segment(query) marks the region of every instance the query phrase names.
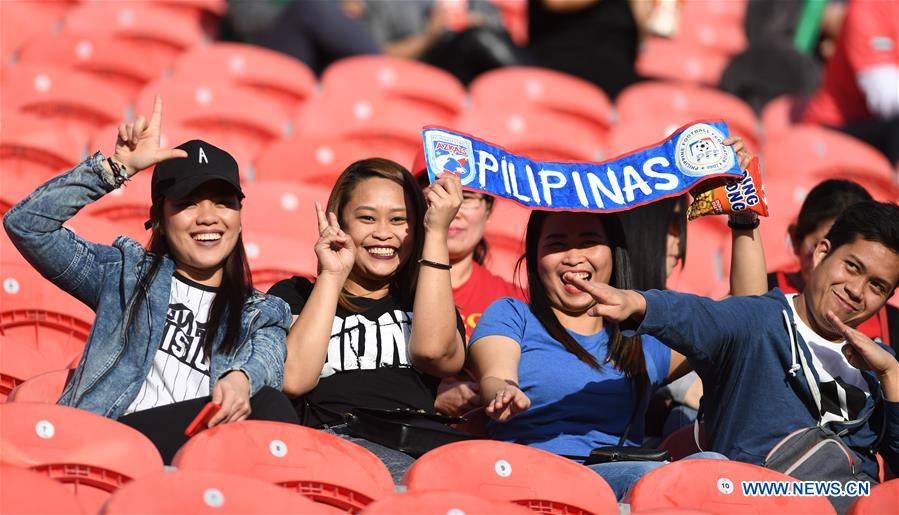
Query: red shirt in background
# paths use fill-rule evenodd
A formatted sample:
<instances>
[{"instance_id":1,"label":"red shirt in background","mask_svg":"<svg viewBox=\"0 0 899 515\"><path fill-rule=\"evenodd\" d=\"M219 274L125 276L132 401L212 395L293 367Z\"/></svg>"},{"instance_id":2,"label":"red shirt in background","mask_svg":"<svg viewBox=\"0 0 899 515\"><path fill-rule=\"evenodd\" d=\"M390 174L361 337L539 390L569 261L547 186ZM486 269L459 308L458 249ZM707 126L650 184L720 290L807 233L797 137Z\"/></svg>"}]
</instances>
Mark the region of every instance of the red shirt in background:
<instances>
[{"instance_id":1,"label":"red shirt in background","mask_svg":"<svg viewBox=\"0 0 899 515\"><path fill-rule=\"evenodd\" d=\"M474 261L471 275L466 283L453 290L454 299L465 324L466 336L470 337L473 330L482 314L491 303L502 297L511 297L523 299L522 295L516 287L499 277L494 275L481 265Z\"/></svg>"},{"instance_id":2,"label":"red shirt in background","mask_svg":"<svg viewBox=\"0 0 899 515\"><path fill-rule=\"evenodd\" d=\"M857 77L858 73L879 65L899 65L899 1L854 0L849 2L845 20L837 44L835 52L826 65L821 86L810 102L805 112L803 121L837 127L842 126L849 122L875 118L868 109L864 95L858 86Z\"/></svg>"}]
</instances>

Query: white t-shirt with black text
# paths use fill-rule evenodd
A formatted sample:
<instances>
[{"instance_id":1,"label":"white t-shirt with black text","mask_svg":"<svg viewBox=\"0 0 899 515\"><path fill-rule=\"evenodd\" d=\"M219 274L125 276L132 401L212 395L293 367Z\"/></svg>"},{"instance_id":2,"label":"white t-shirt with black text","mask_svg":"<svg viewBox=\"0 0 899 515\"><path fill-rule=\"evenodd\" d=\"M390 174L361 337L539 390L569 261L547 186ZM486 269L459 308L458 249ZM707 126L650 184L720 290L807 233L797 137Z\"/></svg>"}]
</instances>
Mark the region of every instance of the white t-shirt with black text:
<instances>
[{"instance_id":1,"label":"white t-shirt with black text","mask_svg":"<svg viewBox=\"0 0 899 515\"><path fill-rule=\"evenodd\" d=\"M209 310L217 289L193 282L176 273L173 277L167 314L161 343L150 371L136 397L124 414L127 414L209 395L209 362L202 348L202 337L205 333Z\"/></svg>"},{"instance_id":2,"label":"white t-shirt with black text","mask_svg":"<svg viewBox=\"0 0 899 515\"><path fill-rule=\"evenodd\" d=\"M812 365L818 374L822 399L823 422L845 422L857 418L870 394L869 387L860 371L849 363L842 352L842 348L847 342L831 342L818 335L800 319L794 305L796 294L787 294L786 296L793 311L792 315L799 333L812 352Z\"/></svg>"}]
</instances>

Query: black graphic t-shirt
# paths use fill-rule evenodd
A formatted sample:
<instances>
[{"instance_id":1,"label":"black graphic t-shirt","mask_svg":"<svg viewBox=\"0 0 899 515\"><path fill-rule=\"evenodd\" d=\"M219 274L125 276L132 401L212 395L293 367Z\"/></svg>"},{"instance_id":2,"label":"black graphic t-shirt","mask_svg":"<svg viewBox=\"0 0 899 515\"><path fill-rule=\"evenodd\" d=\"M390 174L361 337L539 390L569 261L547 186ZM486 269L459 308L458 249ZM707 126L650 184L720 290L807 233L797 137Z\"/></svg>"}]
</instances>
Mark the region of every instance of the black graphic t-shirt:
<instances>
[{"instance_id":1,"label":"black graphic t-shirt","mask_svg":"<svg viewBox=\"0 0 899 515\"><path fill-rule=\"evenodd\" d=\"M438 378L420 372L412 367L408 349L411 342L412 314L411 303L404 304L389 296L382 299L354 299L354 303L362 310L356 314L338 305L333 323L327 354L318 385L296 404L305 424L313 427L343 423L342 415L355 407L421 409L433 414ZM301 313L314 285L304 277L294 277L275 284L268 293L282 298L289 304L294 315ZM457 315L457 323L460 334L465 335L463 321Z\"/></svg>"},{"instance_id":2,"label":"black graphic t-shirt","mask_svg":"<svg viewBox=\"0 0 899 515\"><path fill-rule=\"evenodd\" d=\"M206 331L208 312L217 289L196 283L176 273L172 280L169 304L162 340L150 371L137 395L125 414L209 395L209 362L202 348L201 340Z\"/></svg>"}]
</instances>

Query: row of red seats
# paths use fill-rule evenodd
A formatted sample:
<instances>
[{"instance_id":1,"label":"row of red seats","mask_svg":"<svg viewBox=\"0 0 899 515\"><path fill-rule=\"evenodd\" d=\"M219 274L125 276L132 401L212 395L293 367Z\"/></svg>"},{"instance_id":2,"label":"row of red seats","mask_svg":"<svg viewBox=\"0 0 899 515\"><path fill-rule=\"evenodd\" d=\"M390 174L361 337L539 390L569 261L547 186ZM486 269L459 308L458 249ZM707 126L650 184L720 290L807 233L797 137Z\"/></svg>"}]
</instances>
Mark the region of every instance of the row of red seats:
<instances>
[{"instance_id":1,"label":"row of red seats","mask_svg":"<svg viewBox=\"0 0 899 515\"><path fill-rule=\"evenodd\" d=\"M46 503L66 503L67 496L26 495L46 484L46 476L70 488L82 510L92 512L105 505L104 513L126 513L135 511L184 512L187 506L202 512L238 512L242 510L324 513L387 513L402 507L446 506L455 502L468 502L476 512L489 509L516 512L513 508L495 503L510 502L540 513L594 514L619 513L613 492L600 476L576 463L544 451L515 444L482 440L456 443L437 448L418 459L402 480L409 493L395 496L393 482L385 466L368 450L335 436L300 426L272 422L248 421L211 428L188 441L172 462L179 472L163 472L162 462L152 443L135 430L111 420L80 410L55 405L16 402L0 405L0 458L4 463L4 486L0 507L6 513ZM715 460L685 460L661 467L643 477L634 487L628 498L632 512L681 509L714 512L739 511L809 513L834 513L830 503L823 497L759 497L743 495L738 485L747 480L796 481L777 472L747 464ZM871 495L855 504L852 513L896 512L899 481L893 480L874 488ZM295 492L302 501L275 492L269 484L281 486L284 492ZM30 469L44 477L15 472L8 466ZM458 492L462 500L450 495L427 492ZM9 488L12 480L23 488Z\"/></svg>"}]
</instances>

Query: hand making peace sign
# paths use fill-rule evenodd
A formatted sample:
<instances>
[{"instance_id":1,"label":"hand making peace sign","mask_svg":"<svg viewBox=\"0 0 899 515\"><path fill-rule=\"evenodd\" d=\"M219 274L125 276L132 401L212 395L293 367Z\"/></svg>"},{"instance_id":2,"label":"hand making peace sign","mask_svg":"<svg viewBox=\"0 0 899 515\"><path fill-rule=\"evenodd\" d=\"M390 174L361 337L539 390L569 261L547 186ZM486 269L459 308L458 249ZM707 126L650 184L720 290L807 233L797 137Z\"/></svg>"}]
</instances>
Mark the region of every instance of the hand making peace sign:
<instances>
[{"instance_id":1,"label":"hand making peace sign","mask_svg":"<svg viewBox=\"0 0 899 515\"><path fill-rule=\"evenodd\" d=\"M158 94L155 98L153 112L148 122L142 115L130 123L123 123L119 126L115 150L112 159L125 166L127 173L129 177L142 170L163 161L174 158L188 158L187 152L181 149L166 149L160 148L160 140L162 116L162 99Z\"/></svg>"},{"instance_id":2,"label":"hand making peace sign","mask_svg":"<svg viewBox=\"0 0 899 515\"><path fill-rule=\"evenodd\" d=\"M347 278L354 264L356 249L353 240L340 227L336 215L332 212L325 213L320 204L315 201L315 208L319 226L320 236L314 248L318 261L318 274L333 274L339 276L343 281Z\"/></svg>"}]
</instances>

